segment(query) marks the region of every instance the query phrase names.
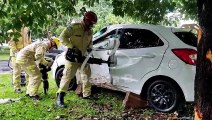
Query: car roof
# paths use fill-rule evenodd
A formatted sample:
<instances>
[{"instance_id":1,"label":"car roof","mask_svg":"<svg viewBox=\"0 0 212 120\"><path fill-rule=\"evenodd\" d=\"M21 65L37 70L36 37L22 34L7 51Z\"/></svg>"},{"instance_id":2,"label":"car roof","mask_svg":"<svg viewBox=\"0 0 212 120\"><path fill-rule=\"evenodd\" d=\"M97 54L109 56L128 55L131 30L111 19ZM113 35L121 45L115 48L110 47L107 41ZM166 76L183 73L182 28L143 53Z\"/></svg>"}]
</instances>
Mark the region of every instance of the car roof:
<instances>
[{"instance_id":1,"label":"car roof","mask_svg":"<svg viewBox=\"0 0 212 120\"><path fill-rule=\"evenodd\" d=\"M145 24L116 24L112 25L109 25L107 28L108 30L116 28L156 28L161 27L162 28L166 28L166 27L159 25Z\"/></svg>"},{"instance_id":2,"label":"car roof","mask_svg":"<svg viewBox=\"0 0 212 120\"><path fill-rule=\"evenodd\" d=\"M108 29L105 31L111 31L115 29L125 28L146 29L155 30L161 34L165 39L174 42L172 43L176 43L175 38L176 40L176 36L171 33L180 32L187 32L191 31L191 29L185 28L181 28L171 27L159 25L147 24L112 24L114 25L110 25L103 28L103 29L106 28ZM97 39L101 37L101 35L96 37L92 40L95 41L94 44L96 41ZM171 36L174 39L170 39Z\"/></svg>"},{"instance_id":3,"label":"car roof","mask_svg":"<svg viewBox=\"0 0 212 120\"><path fill-rule=\"evenodd\" d=\"M176 32L185 31L189 32L191 29L185 28L181 28L171 27L159 25L147 24L113 24L115 25L111 25L107 26L107 32L109 29L109 31L114 29L121 28L147 28L154 29L158 29L162 30L165 29L169 30L168 29L172 31L172 32Z\"/></svg>"},{"instance_id":4,"label":"car roof","mask_svg":"<svg viewBox=\"0 0 212 120\"><path fill-rule=\"evenodd\" d=\"M115 24L111 25L103 27L104 30L106 27L106 31L111 31L115 29L126 28L133 28L137 29L135 28L140 29L144 28L153 29L157 29L161 30L164 29L162 30L166 29L170 29L170 30L172 29L164 26L159 25L145 24ZM94 37L93 41L94 41L100 37L101 37L101 35L99 36Z\"/></svg>"}]
</instances>

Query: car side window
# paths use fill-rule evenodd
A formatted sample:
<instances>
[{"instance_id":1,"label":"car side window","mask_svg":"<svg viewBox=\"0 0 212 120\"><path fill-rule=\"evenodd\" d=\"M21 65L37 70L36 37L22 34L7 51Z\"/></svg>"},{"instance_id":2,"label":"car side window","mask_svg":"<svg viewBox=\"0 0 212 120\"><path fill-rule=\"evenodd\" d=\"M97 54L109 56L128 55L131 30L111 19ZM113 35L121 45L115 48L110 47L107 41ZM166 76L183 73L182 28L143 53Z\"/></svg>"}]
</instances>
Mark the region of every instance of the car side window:
<instances>
[{"instance_id":1,"label":"car side window","mask_svg":"<svg viewBox=\"0 0 212 120\"><path fill-rule=\"evenodd\" d=\"M115 38L119 37L121 33L119 29L118 34L117 36L116 34L116 30L117 29L113 30L110 32L106 34L97 40L95 42L95 47L97 47L101 49L107 49L108 47L108 43L110 39L114 39L115 41Z\"/></svg>"},{"instance_id":2,"label":"car side window","mask_svg":"<svg viewBox=\"0 0 212 120\"><path fill-rule=\"evenodd\" d=\"M107 27L104 28L97 32L93 35L93 38L97 37L103 34L107 31Z\"/></svg>"},{"instance_id":3,"label":"car side window","mask_svg":"<svg viewBox=\"0 0 212 120\"><path fill-rule=\"evenodd\" d=\"M197 47L197 37L194 33L190 32L174 32L175 35L181 40L185 43L194 47Z\"/></svg>"},{"instance_id":4,"label":"car side window","mask_svg":"<svg viewBox=\"0 0 212 120\"><path fill-rule=\"evenodd\" d=\"M120 39L120 44L119 48L123 49L127 49L142 48L152 47L163 46L164 44L162 40L154 33L151 31L143 29L125 29L124 28L123 33Z\"/></svg>"}]
</instances>

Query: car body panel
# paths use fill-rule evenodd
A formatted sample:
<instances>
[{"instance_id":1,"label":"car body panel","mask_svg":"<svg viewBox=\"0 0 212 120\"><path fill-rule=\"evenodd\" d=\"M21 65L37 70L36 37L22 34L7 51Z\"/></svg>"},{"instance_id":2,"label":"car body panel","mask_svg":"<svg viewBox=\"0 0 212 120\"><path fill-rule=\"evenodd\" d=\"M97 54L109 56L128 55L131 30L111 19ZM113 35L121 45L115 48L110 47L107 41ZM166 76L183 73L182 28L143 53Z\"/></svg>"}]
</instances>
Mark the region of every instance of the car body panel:
<instances>
[{"instance_id":1,"label":"car body panel","mask_svg":"<svg viewBox=\"0 0 212 120\"><path fill-rule=\"evenodd\" d=\"M110 67L111 73L113 77L113 85L115 85L120 88L129 91L134 91L135 93L136 89L134 88L138 88L141 86L138 86L142 77L149 72L156 70L159 66L165 52L168 47L168 42L158 33L161 31L156 31L155 29L151 29L148 27L143 27L141 28L136 28L139 29L143 29L148 30L152 32L158 36L163 42L164 45L162 46L150 47L145 48L129 49L118 49L115 55L115 58L113 59L117 59L117 65L112 67Z\"/></svg>"},{"instance_id":2,"label":"car body panel","mask_svg":"<svg viewBox=\"0 0 212 120\"><path fill-rule=\"evenodd\" d=\"M91 82L96 84L105 83L109 83L111 82L111 78L109 72L109 68L107 64L98 65L94 64L92 64L90 65L91 69L91 75L90 80ZM56 72L58 68L63 67L64 67L65 59L65 52L64 52L61 54L57 55L54 62L52 66L53 76L54 80L56 78L55 75ZM109 57L107 53L107 51L94 51L93 54L95 54L96 58L102 58L103 60L107 60ZM77 81L81 80L80 79L79 71L77 71L76 76L78 78Z\"/></svg>"},{"instance_id":3,"label":"car body panel","mask_svg":"<svg viewBox=\"0 0 212 120\"><path fill-rule=\"evenodd\" d=\"M93 80L102 79L97 83L107 83L112 84L119 89L126 91L130 91L140 95L145 83L152 78L156 76L163 76L169 78L177 83L182 91L184 95L186 101L194 101L194 83L195 71L196 67L194 65L190 65L186 64L175 55L171 50L177 48L188 48L196 50L196 48L192 46L188 45L184 43L177 37L173 33L173 31L188 31L184 29L177 29L169 28L161 26L149 25L112 25L107 27L106 27L104 31L98 35L95 36L94 40L94 46L97 50L93 51L93 56L99 58L106 60L110 57L116 63L109 67L107 64L102 64L102 66L91 64L92 75L91 78ZM123 28L146 29L151 31L154 33L163 41L164 45L156 47L147 48L131 49L119 49L114 53L116 54L109 57L110 49L105 49L104 46L108 43L95 43L97 41L103 36L109 33L114 30L119 29L123 29ZM65 52L56 57L55 61L52 68L53 72L56 73L58 67L63 66L65 58L64 56ZM54 73L52 78L56 78ZM110 39L104 39L105 42ZM102 45L103 48L99 49Z\"/></svg>"}]
</instances>

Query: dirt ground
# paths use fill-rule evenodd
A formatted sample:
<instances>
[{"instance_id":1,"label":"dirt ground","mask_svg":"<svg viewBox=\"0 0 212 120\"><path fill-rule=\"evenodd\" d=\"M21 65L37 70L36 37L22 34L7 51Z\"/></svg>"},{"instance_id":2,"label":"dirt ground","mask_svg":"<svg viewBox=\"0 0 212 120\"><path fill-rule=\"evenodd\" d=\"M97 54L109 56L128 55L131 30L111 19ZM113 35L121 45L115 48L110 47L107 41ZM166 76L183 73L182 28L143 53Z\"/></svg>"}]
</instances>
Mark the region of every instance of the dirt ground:
<instances>
[{"instance_id":1,"label":"dirt ground","mask_svg":"<svg viewBox=\"0 0 212 120\"><path fill-rule=\"evenodd\" d=\"M86 120L193 120L193 103L186 103L184 106L173 112L167 113L158 112L154 110L150 107L149 106L145 108L139 109L126 109L122 111L119 116L109 117L95 116L89 117L91 118L81 116L79 119ZM96 88L94 88L93 92L97 99L99 93L110 92L116 96L119 97L120 100L123 100L125 96L125 93L115 91L101 88L101 90L96 90ZM101 113L102 112L106 112L112 110L112 105L108 105L100 106L94 102L92 105L93 107L94 108Z\"/></svg>"}]
</instances>

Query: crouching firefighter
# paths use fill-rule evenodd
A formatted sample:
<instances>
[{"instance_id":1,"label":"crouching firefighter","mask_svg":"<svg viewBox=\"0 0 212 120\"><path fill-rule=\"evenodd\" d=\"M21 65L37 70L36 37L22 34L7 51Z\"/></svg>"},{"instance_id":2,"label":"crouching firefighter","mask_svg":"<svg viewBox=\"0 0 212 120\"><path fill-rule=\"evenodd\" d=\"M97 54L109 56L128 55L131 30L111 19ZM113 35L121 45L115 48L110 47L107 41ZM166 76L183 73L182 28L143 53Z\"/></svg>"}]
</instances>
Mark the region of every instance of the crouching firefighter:
<instances>
[{"instance_id":1,"label":"crouching firefighter","mask_svg":"<svg viewBox=\"0 0 212 120\"><path fill-rule=\"evenodd\" d=\"M52 64L52 62L48 62L44 57L45 53L49 50L55 48L57 49L58 48L60 44L58 39L51 39L47 41L35 42L27 46L20 51L17 55L16 63L17 63L22 66L23 72L24 70L29 77L29 82L27 87L26 94L31 98L36 100L40 100L40 97L38 93L38 89L41 83L41 76L42 76L40 71L38 65L39 64L46 66L51 66Z\"/></svg>"},{"instance_id":2,"label":"crouching firefighter","mask_svg":"<svg viewBox=\"0 0 212 120\"><path fill-rule=\"evenodd\" d=\"M71 24L66 28L64 30L60 35L61 43L68 48L72 48L74 47L80 50L83 56L85 54L88 48L92 48L92 28L95 23L96 25L97 20L97 16L94 12L90 11L87 12L86 11L81 22L77 23L73 23ZM75 75L76 71L81 67L82 63L72 62L68 61L70 60L65 60L65 66L58 91L57 92L57 96L56 103L58 107L66 107L66 105L64 103L64 99L65 93L68 89L70 83L72 79ZM84 72L79 74L84 77L81 77L82 84L82 88L83 98L89 98L89 97L91 94L91 84L88 80L91 74L91 71L89 65L86 65L83 71Z\"/></svg>"}]
</instances>

